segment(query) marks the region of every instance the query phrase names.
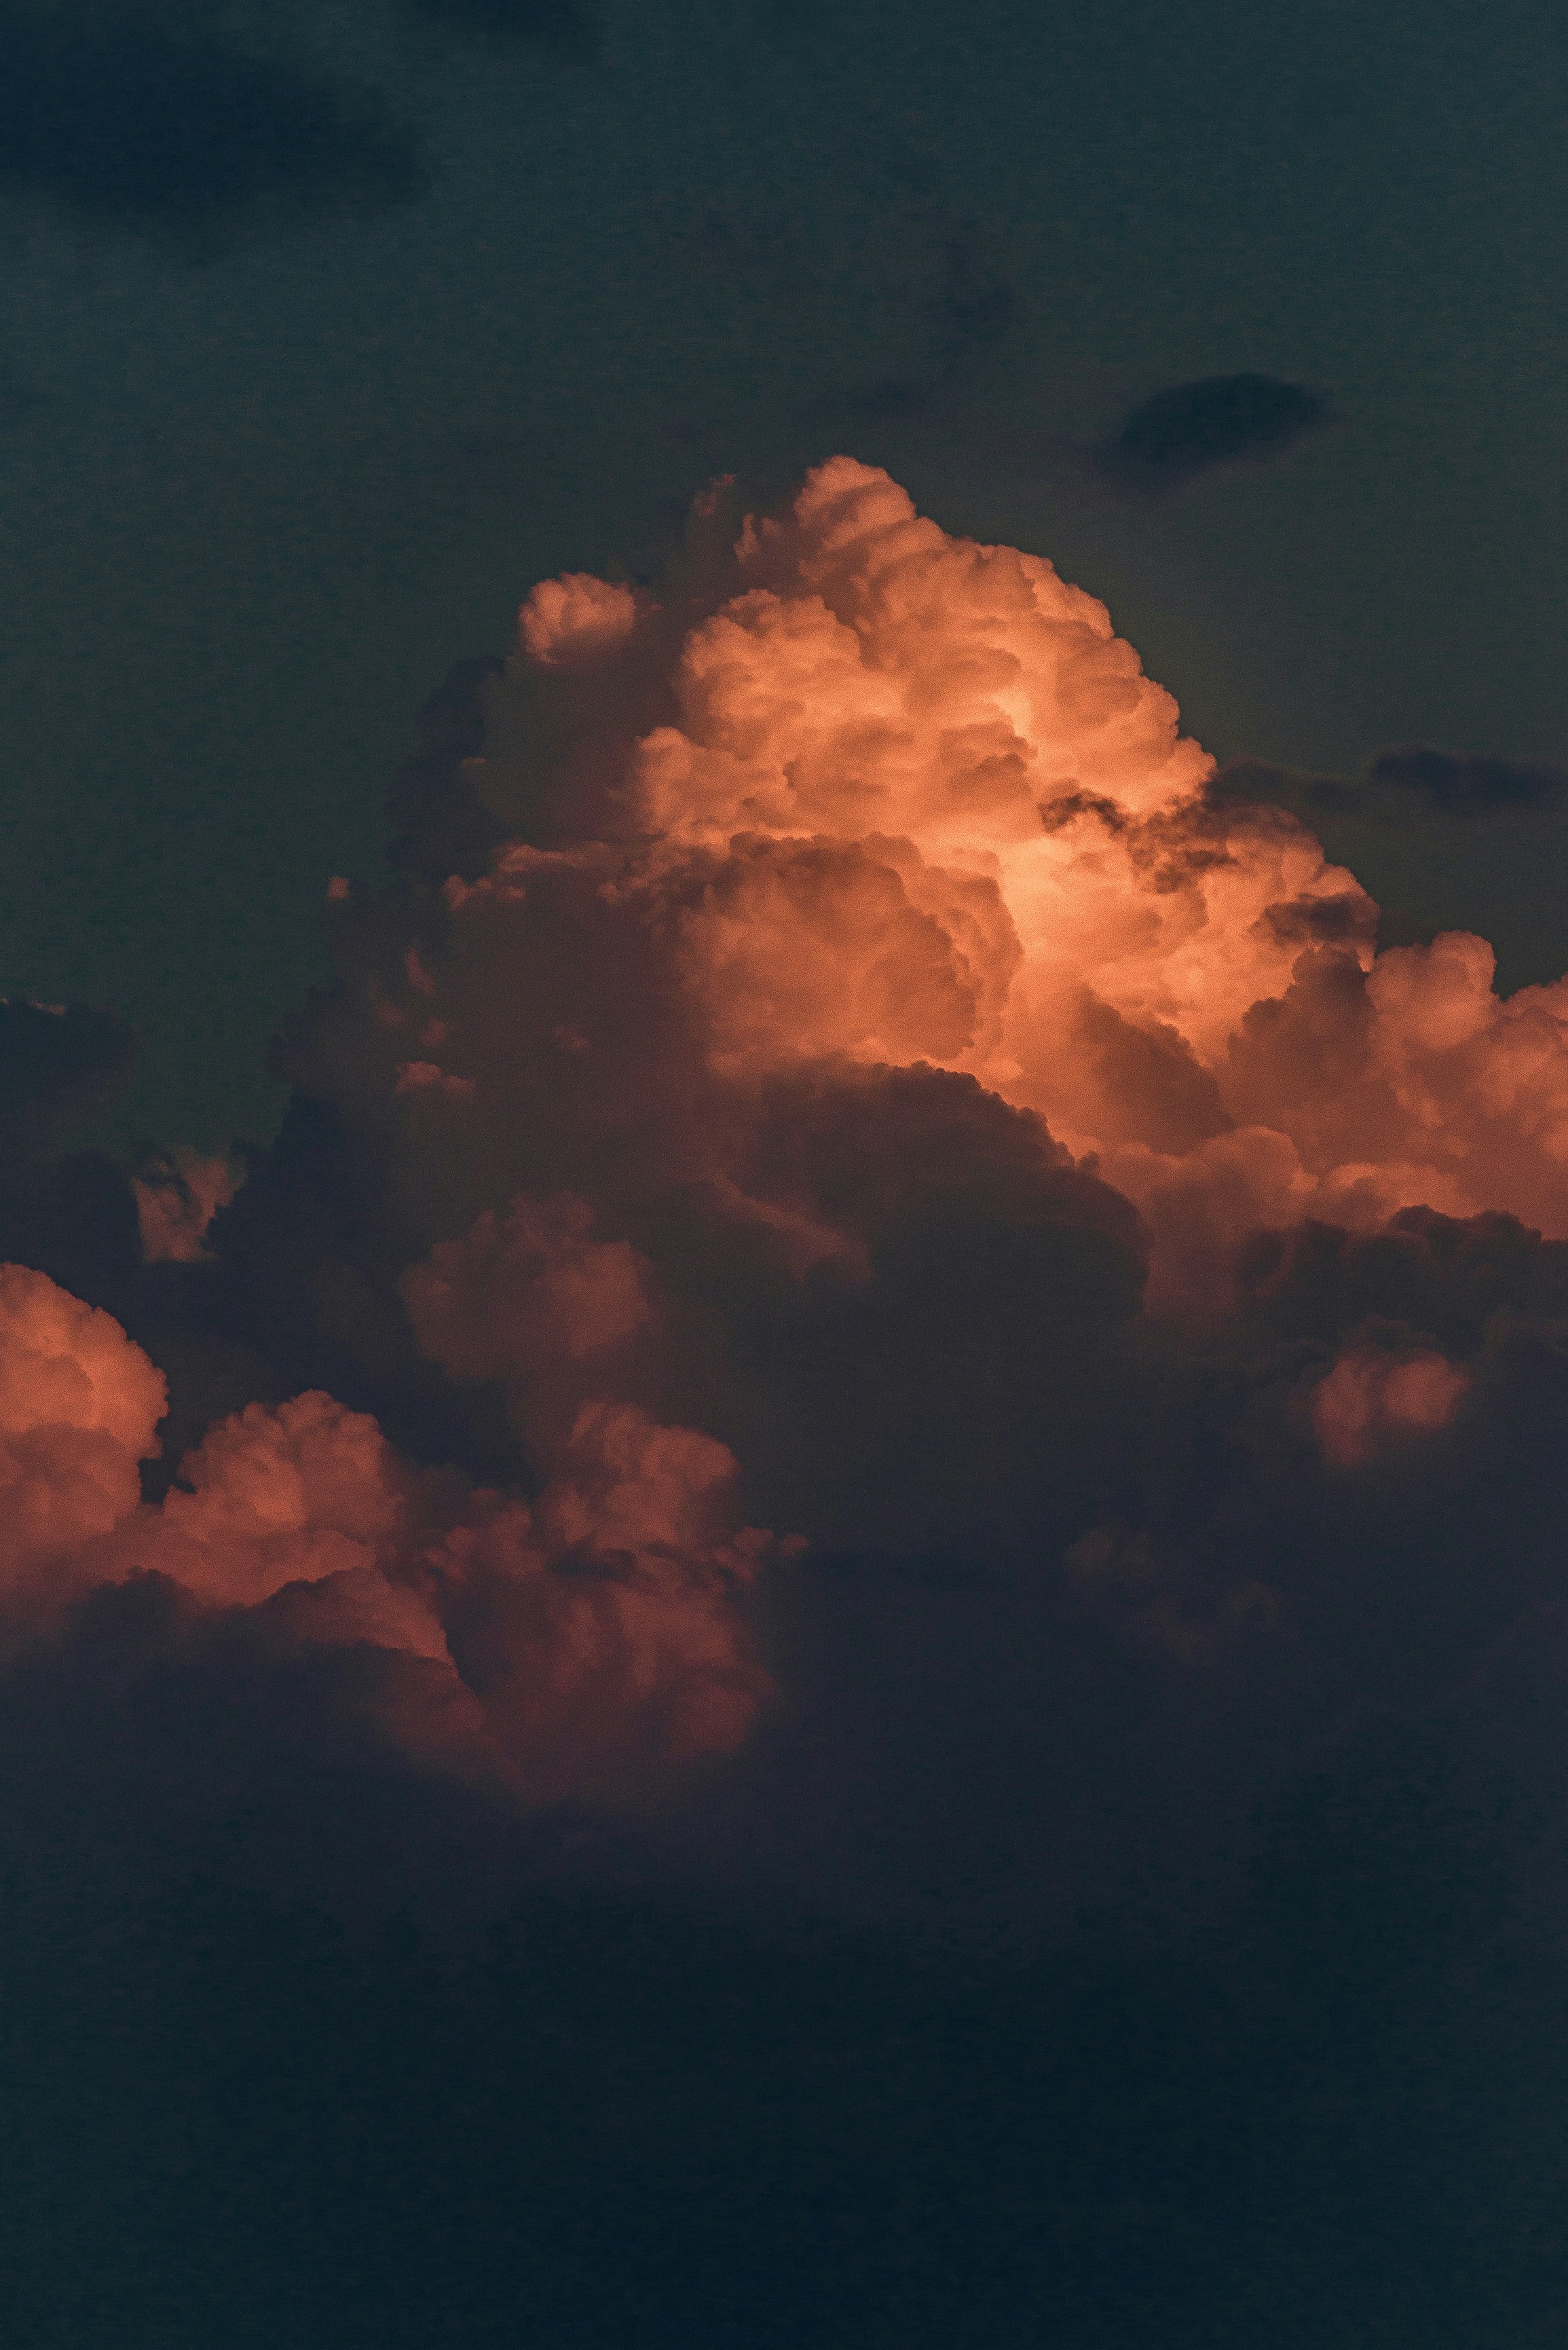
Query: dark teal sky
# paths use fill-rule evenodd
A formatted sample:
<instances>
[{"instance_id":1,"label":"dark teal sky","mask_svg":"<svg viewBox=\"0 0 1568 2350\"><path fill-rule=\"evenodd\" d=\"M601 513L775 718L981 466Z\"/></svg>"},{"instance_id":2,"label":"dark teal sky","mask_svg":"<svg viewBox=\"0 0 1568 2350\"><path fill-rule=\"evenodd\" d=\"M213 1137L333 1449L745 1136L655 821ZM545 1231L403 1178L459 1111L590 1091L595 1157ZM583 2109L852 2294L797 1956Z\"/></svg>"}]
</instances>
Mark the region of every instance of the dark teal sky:
<instances>
[{"instance_id":1,"label":"dark teal sky","mask_svg":"<svg viewBox=\"0 0 1568 2350\"><path fill-rule=\"evenodd\" d=\"M607 5L596 59L348 1L268 19L273 56L328 86L349 71L380 93L391 130L430 159L345 213L306 174L292 217L213 219L195 180L158 213L64 170L0 192L0 526L10 588L2 641L0 988L112 1004L141 1030L142 1063L123 1121L171 1142L265 1131L278 1097L257 1072L275 1025L319 972L318 908L328 875L379 872L382 793L420 703L455 658L504 650L519 598L544 571L649 561L675 506L721 469L774 486L837 448L890 466L945 526L1033 546L1098 594L1215 751L1354 775L1382 745L1414 741L1519 759L1568 760L1563 621L1568 577L1568 167L1563 137L1568 30L1547 5L1331 7L972 5ZM1501 936L1512 981L1568 963L1568 846L1552 806L1523 816L1355 819L1330 839L1418 919L1474 923ZM1080 454L1160 387L1244 369L1313 387L1336 419L1274 464L1215 469L1161 504L1127 501L1097 482ZM99 42L157 35L154 12L96 8L0 10L0 29L74 21L86 106Z\"/></svg>"}]
</instances>

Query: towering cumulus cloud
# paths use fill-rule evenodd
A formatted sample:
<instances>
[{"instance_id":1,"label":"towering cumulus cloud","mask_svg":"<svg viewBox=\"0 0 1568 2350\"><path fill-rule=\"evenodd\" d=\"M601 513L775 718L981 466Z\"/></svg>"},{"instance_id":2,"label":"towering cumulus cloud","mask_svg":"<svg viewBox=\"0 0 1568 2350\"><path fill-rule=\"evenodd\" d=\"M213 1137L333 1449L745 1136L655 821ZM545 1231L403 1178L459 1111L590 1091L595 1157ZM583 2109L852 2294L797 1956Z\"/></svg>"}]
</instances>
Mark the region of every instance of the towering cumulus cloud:
<instances>
[{"instance_id":1,"label":"towering cumulus cloud","mask_svg":"<svg viewBox=\"0 0 1568 2350\"><path fill-rule=\"evenodd\" d=\"M581 577L538 587L524 608L519 655L493 696L489 754L472 781L510 837L485 879L447 886L443 957L319 1029L291 1066L339 1099L400 1091L425 1178L442 1154L431 1120L530 1182L685 1176L724 1186L730 1221L761 1219L823 1256L848 1240L821 1200L742 1169L749 1104L787 1087L890 1067L949 1073L1047 1121L1054 1136L1138 1205L1154 1233L1157 1295L1211 1290L1229 1243L1249 1230L1316 1213L1361 1230L1418 1203L1459 1216L1499 1208L1562 1232L1566 992L1554 986L1497 1000L1485 942L1458 934L1373 958L1376 908L1302 826L1273 810L1219 808L1206 793L1210 764L1096 603L1033 556L950 539L885 476L842 459L814 473L784 521L747 525L718 590L659 604Z\"/></svg>"},{"instance_id":2,"label":"towering cumulus cloud","mask_svg":"<svg viewBox=\"0 0 1568 2350\"><path fill-rule=\"evenodd\" d=\"M17 1428L18 1558L92 1537L59 1581L155 1568L208 1604L257 1607L309 1584L295 1618L405 1650L459 1677L493 1740L540 1791L597 1784L597 1754L734 1747L767 1686L742 1597L775 1538L829 1555L1061 1561L1064 1584L1171 1631L1179 1603L1127 1596L1197 1574L1199 1617L1273 1582L1206 1556L1198 1531L1130 1534L1128 1430L1153 1409L1149 1347L1259 1310L1260 1237L1316 1225L1363 1237L1511 1215L1552 1241L1568 1233L1568 985L1495 996L1488 947L1465 934L1373 956L1376 908L1293 817L1212 795L1211 765L1098 604L1036 556L948 537L884 474L841 458L816 470L782 518L728 515L722 487L700 503L686 551L656 594L575 574L535 587L469 757L427 765L402 852L409 879L369 906L334 895L340 983L281 1048L301 1105L277 1151L239 1191L220 1161L138 1186L145 1255L274 1366L270 1394L208 1434L155 1511L126 1482L151 1444L152 1367L36 1274L17 1272L8 1344L119 1364L119 1418L99 1371ZM1281 1424L1327 1475L1407 1461L1485 1389L1434 1329L1374 1301L1274 1380ZM464 1476L402 1467L369 1411L407 1451Z\"/></svg>"},{"instance_id":3,"label":"towering cumulus cloud","mask_svg":"<svg viewBox=\"0 0 1568 2350\"><path fill-rule=\"evenodd\" d=\"M45 1919L6 2064L108 2019L78 2151L51 2172L20 2128L9 2193L38 2296L58 2295L60 2208L85 2178L149 2340L422 2343L531 2331L554 2344L1036 2342L1106 2345L1346 2339L1345 2277L1390 2341L1543 2343L1561 2333L1562 2080L1545 2062L1568 1992L1563 1452L1568 1442L1568 986L1497 996L1480 939L1374 952L1376 909L1294 817L1227 793L1100 606L1034 556L948 537L882 473L836 459L768 520L708 495L657 588L571 575L534 588L508 663L454 673L397 789L393 886L327 897L338 975L277 1048L294 1098L275 1144L237 1159L59 1157L80 1082L123 1056L114 1024L21 1007L17 1135L0 1206L0 1874Z\"/></svg>"}]
</instances>

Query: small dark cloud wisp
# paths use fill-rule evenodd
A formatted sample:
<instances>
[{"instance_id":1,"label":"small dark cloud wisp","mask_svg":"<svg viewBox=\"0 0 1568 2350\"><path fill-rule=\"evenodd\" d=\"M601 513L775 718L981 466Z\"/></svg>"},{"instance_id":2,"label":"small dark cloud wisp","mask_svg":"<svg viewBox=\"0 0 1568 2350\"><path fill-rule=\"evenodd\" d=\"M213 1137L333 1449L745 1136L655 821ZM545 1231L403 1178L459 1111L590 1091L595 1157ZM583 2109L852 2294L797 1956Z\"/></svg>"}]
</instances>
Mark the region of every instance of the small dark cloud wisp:
<instances>
[{"instance_id":1,"label":"small dark cloud wisp","mask_svg":"<svg viewBox=\"0 0 1568 2350\"><path fill-rule=\"evenodd\" d=\"M1386 749L1372 761L1367 772L1369 784L1406 791L1446 812L1464 816L1540 808L1562 797L1568 789L1568 768L1479 754L1449 752L1428 745L1417 744Z\"/></svg>"},{"instance_id":2,"label":"small dark cloud wisp","mask_svg":"<svg viewBox=\"0 0 1568 2350\"><path fill-rule=\"evenodd\" d=\"M421 193L428 175L417 131L397 119L375 91L272 54L244 49L214 33L180 28L148 9L11 7L0 11L0 194L40 200L80 220L206 245L267 216L385 207Z\"/></svg>"},{"instance_id":3,"label":"small dark cloud wisp","mask_svg":"<svg viewBox=\"0 0 1568 2350\"><path fill-rule=\"evenodd\" d=\"M1568 798L1568 767L1412 744L1391 747L1375 754L1360 780L1294 770L1245 758L1229 762L1215 776L1210 791L1222 803L1267 803L1287 806L1307 818L1358 816L1391 825L1407 825L1435 814L1463 819L1545 812Z\"/></svg>"},{"instance_id":4,"label":"small dark cloud wisp","mask_svg":"<svg viewBox=\"0 0 1568 2350\"><path fill-rule=\"evenodd\" d=\"M1216 465L1277 456L1330 419L1328 402L1306 387L1261 373L1245 372L1203 379L1167 388L1140 403L1094 452L1095 469L1102 479L1124 491L1146 496L1168 494Z\"/></svg>"}]
</instances>

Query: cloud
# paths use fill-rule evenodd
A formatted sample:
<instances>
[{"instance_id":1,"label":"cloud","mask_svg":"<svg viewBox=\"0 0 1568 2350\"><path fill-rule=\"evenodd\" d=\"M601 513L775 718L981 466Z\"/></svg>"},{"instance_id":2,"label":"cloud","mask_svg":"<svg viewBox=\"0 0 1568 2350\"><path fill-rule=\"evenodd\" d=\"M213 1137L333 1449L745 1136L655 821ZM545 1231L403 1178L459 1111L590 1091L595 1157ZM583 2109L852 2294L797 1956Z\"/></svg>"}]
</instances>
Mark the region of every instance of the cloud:
<instances>
[{"instance_id":1,"label":"cloud","mask_svg":"<svg viewBox=\"0 0 1568 2350\"><path fill-rule=\"evenodd\" d=\"M575 572L529 591L508 661L458 671L426 710L426 747L394 783L395 880L328 899L337 978L278 1044L292 1106L231 1197L178 1152L126 1172L37 1145L6 1174L32 1255L0 1274L2 1866L12 1887L21 2286L48 2313L89 2208L142 2330L410 2341L531 2317L547 2339L752 2338L760 2293L789 2338L1033 2339L1045 2295L1064 2341L1344 2334L1346 2267L1423 2340L1432 2242L1467 2245L1441 2279L1445 2323L1482 2340L1500 2303L1555 2316L1539 2216L1561 2200L1561 2079L1540 2061L1564 1993L1563 1451L1568 1440L1568 1018L1562 984L1497 997L1486 942L1465 932L1377 952L1376 906L1293 812L1224 786L1098 604L1037 557L949 536L875 469L836 459L770 515L711 493L665 577L629 588ZM16 1029L57 1087L74 1032L41 1012Z\"/></svg>"},{"instance_id":2,"label":"cloud","mask_svg":"<svg viewBox=\"0 0 1568 2350\"><path fill-rule=\"evenodd\" d=\"M1338 1467L1355 1465L1373 1458L1379 1449L1409 1435L1443 1430L1453 1419L1469 1381L1440 1355L1420 1348L1396 1357L1366 1349L1341 1357L1315 1390L1313 1401L1313 1421L1326 1459Z\"/></svg>"},{"instance_id":3,"label":"cloud","mask_svg":"<svg viewBox=\"0 0 1568 2350\"><path fill-rule=\"evenodd\" d=\"M82 223L162 235L202 250L246 226L325 212L383 208L421 193L428 177L417 133L396 119L378 94L263 46L253 47L149 8L112 4L43 7L21 0L0 14L5 70L0 88L0 193L45 203Z\"/></svg>"},{"instance_id":4,"label":"cloud","mask_svg":"<svg viewBox=\"0 0 1568 2350\"><path fill-rule=\"evenodd\" d=\"M1426 744L1390 747L1375 754L1359 779L1297 771L1243 757L1217 771L1211 788L1218 801L1270 803L1293 808L1310 820L1357 816L1392 826L1428 825L1434 815L1460 821L1497 816L1552 813L1568 785L1568 770L1551 764L1477 754L1446 752Z\"/></svg>"},{"instance_id":5,"label":"cloud","mask_svg":"<svg viewBox=\"0 0 1568 2350\"><path fill-rule=\"evenodd\" d=\"M739 1741L768 1687L728 1596L752 1580L770 1550L763 1535L732 1531L723 1508L735 1467L725 1449L693 1431L659 1427L635 1407L585 1403L552 1448L554 1474L535 1506L421 1482L394 1459L374 1420L316 1392L272 1408L254 1403L210 1430L156 1507L141 1501L137 1462L154 1452L167 1395L163 1377L109 1315L62 1292L41 1273L0 1267L0 1471L6 1529L0 1565L12 1632L64 1623L84 1591L151 1575L168 1578L201 1608L265 1612L269 1640L284 1648L370 1647L417 1659L431 1669L433 1721L417 1713L406 1733L429 1752L454 1727L465 1751L490 1742L496 1774L542 1796L611 1785L632 1751L639 1772ZM447 1626L467 1669L458 1684Z\"/></svg>"},{"instance_id":6,"label":"cloud","mask_svg":"<svg viewBox=\"0 0 1568 2350\"><path fill-rule=\"evenodd\" d=\"M214 1214L232 1201L243 1174L230 1160L181 1148L171 1154L157 1153L145 1161L133 1179L142 1252L146 1263L199 1261L206 1255L205 1236Z\"/></svg>"},{"instance_id":7,"label":"cloud","mask_svg":"<svg viewBox=\"0 0 1568 2350\"><path fill-rule=\"evenodd\" d=\"M1422 744L1379 752L1366 770L1369 784L1410 793L1438 809L1462 815L1482 815L1497 811L1535 808L1560 799L1568 782L1568 772L1560 767L1476 754L1449 753Z\"/></svg>"},{"instance_id":8,"label":"cloud","mask_svg":"<svg viewBox=\"0 0 1568 2350\"><path fill-rule=\"evenodd\" d=\"M1149 496L1176 491L1216 465L1278 456L1329 421L1330 411L1323 397L1305 387L1263 374L1246 372L1200 380L1159 390L1135 408L1096 453L1096 467L1103 479L1123 489Z\"/></svg>"}]
</instances>

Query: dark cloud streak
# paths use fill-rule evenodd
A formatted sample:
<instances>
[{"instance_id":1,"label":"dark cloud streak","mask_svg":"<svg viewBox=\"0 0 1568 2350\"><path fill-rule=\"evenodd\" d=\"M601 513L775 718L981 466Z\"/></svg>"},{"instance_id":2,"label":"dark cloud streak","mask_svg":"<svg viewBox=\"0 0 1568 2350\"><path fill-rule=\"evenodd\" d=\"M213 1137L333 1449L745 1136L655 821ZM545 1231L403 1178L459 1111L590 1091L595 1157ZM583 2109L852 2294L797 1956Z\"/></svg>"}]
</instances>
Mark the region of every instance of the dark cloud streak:
<instances>
[{"instance_id":1,"label":"dark cloud streak","mask_svg":"<svg viewBox=\"0 0 1568 2350\"><path fill-rule=\"evenodd\" d=\"M1568 768L1478 754L1448 752L1425 744L1387 749L1376 756L1367 769L1368 783L1410 793L1443 812L1467 816L1540 808L1562 798L1568 786Z\"/></svg>"},{"instance_id":2,"label":"dark cloud streak","mask_svg":"<svg viewBox=\"0 0 1568 2350\"><path fill-rule=\"evenodd\" d=\"M1390 825L1420 825L1438 816L1467 822L1498 816L1547 815L1568 796L1568 768L1554 764L1412 744L1387 748L1373 755L1360 780L1295 770L1245 757L1228 762L1215 775L1212 790L1217 801L1231 804L1265 803L1287 806L1311 817L1366 816Z\"/></svg>"},{"instance_id":3,"label":"dark cloud streak","mask_svg":"<svg viewBox=\"0 0 1568 2350\"><path fill-rule=\"evenodd\" d=\"M1235 462L1277 457L1329 420L1328 403L1308 388L1263 374L1247 372L1203 379L1161 390L1136 407L1095 454L1096 471L1109 484L1132 494L1157 497L1176 491L1212 468Z\"/></svg>"}]
</instances>

